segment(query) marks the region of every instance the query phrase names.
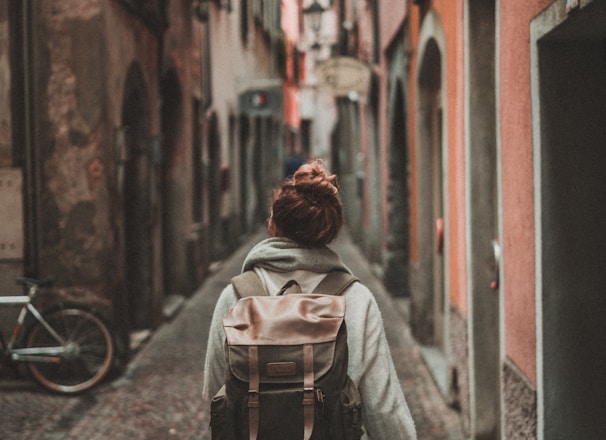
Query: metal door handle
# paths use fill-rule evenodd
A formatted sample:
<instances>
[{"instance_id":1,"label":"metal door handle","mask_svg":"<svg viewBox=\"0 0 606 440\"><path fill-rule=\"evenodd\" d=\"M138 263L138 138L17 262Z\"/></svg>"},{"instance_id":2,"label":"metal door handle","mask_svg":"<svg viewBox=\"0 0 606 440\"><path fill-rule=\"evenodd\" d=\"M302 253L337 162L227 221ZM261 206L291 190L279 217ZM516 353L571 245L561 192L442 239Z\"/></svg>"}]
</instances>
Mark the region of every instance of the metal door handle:
<instances>
[{"instance_id":1,"label":"metal door handle","mask_svg":"<svg viewBox=\"0 0 606 440\"><path fill-rule=\"evenodd\" d=\"M491 242L493 250L495 268L495 273L493 281L490 283L490 287L494 290L498 289L500 285L500 270L501 252L501 248L499 243L496 239Z\"/></svg>"}]
</instances>

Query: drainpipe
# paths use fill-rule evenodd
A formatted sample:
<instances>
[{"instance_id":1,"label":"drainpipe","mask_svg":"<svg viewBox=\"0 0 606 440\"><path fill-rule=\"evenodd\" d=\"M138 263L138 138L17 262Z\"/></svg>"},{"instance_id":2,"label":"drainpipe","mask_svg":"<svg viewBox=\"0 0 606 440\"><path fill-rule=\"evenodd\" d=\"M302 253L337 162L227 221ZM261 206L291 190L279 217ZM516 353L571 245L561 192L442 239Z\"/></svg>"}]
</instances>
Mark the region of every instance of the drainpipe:
<instances>
[{"instance_id":1,"label":"drainpipe","mask_svg":"<svg viewBox=\"0 0 606 440\"><path fill-rule=\"evenodd\" d=\"M23 148L23 165L24 229L24 271L26 276L39 276L39 198L40 188L38 160L35 144L35 102L33 41L36 30L32 23L32 0L24 0L21 4L20 36L22 47L22 54L20 60L22 71L22 97L23 106L22 119L23 134L20 140Z\"/></svg>"},{"instance_id":2,"label":"drainpipe","mask_svg":"<svg viewBox=\"0 0 606 440\"><path fill-rule=\"evenodd\" d=\"M380 33L380 26L379 7L378 2L374 1L372 3L373 37L374 42L373 47L373 63L379 66L380 62L380 48L381 44Z\"/></svg>"}]
</instances>

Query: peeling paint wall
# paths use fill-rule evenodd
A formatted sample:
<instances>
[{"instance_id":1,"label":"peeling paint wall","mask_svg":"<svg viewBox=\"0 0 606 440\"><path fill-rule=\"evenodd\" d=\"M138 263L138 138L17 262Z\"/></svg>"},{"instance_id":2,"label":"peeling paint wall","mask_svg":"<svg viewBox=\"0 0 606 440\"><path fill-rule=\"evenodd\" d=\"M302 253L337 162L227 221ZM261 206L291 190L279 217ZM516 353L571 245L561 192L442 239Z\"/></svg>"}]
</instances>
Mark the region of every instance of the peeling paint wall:
<instances>
[{"instance_id":1,"label":"peeling paint wall","mask_svg":"<svg viewBox=\"0 0 606 440\"><path fill-rule=\"evenodd\" d=\"M102 12L98 2L87 1L74 4L67 2L39 2L36 15L40 20L35 52L46 55L38 59L48 64L37 71L39 92L36 114L39 128L36 144L41 159L42 189L40 220L42 232L40 253L42 270L62 285L95 285L101 283L107 272L109 258L112 253L112 226L108 215L110 205L106 170L108 140L104 136L104 92L103 65Z\"/></svg>"},{"instance_id":2,"label":"peeling paint wall","mask_svg":"<svg viewBox=\"0 0 606 440\"><path fill-rule=\"evenodd\" d=\"M63 0L50 2L31 2L32 66L32 140L38 165L38 205L32 218L40 230L37 252L39 270L36 276L53 278L57 291L69 290L87 293L91 298L112 304L113 316L118 316L124 336L137 318L137 326L154 327L160 323L163 297L160 223L154 150L160 132L159 59L162 30L146 14L127 7L122 2L94 0L78 1ZM148 285L127 288L129 253L125 236L126 208L144 199L126 200L123 185L128 179L119 179L118 171L127 169L122 162L140 154L145 158L144 186L151 202L150 209L140 228L149 227L147 259L134 263L150 274ZM136 64L141 73L135 88L147 91L134 118L145 120L136 145L141 151L118 151L117 133L122 129L131 94L126 76Z\"/></svg>"}]
</instances>

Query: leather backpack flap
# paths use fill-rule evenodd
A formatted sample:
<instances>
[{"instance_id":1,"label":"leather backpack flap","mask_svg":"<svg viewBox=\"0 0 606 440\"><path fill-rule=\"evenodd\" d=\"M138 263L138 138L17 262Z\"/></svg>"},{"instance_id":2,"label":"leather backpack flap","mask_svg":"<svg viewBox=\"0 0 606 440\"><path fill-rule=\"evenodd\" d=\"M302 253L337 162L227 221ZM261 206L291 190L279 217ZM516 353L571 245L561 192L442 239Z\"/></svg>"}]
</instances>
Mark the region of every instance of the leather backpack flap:
<instances>
[{"instance_id":1,"label":"leather backpack flap","mask_svg":"<svg viewBox=\"0 0 606 440\"><path fill-rule=\"evenodd\" d=\"M345 300L341 297L312 294L295 294L276 297L249 297L239 301L224 319L224 326L227 338L228 360L233 375L243 381L248 381L248 347L257 346L260 366L260 380L264 383L293 383L302 381L304 358L301 346L314 345L314 375L318 378L326 374L334 362L337 339L340 333L345 333L344 325Z\"/></svg>"},{"instance_id":2,"label":"leather backpack flap","mask_svg":"<svg viewBox=\"0 0 606 440\"><path fill-rule=\"evenodd\" d=\"M296 345L311 344L336 340L336 337L345 315L345 301L343 297L313 294L296 294L276 297L250 297L239 300L225 317L223 321L228 345Z\"/></svg>"}]
</instances>

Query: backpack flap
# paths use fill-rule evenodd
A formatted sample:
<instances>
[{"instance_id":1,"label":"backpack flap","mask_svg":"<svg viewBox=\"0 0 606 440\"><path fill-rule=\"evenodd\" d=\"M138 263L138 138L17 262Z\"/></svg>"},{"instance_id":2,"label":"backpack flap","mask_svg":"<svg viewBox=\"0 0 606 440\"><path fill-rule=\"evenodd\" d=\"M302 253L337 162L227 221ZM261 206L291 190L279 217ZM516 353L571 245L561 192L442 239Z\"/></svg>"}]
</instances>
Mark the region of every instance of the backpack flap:
<instances>
[{"instance_id":1,"label":"backpack flap","mask_svg":"<svg viewBox=\"0 0 606 440\"><path fill-rule=\"evenodd\" d=\"M345 315L345 303L344 298L327 295L311 294L298 294L275 297L250 297L239 300L226 316L223 321L227 339L228 345L298 345L334 341Z\"/></svg>"},{"instance_id":2,"label":"backpack flap","mask_svg":"<svg viewBox=\"0 0 606 440\"><path fill-rule=\"evenodd\" d=\"M303 383L304 366L303 345L313 345L314 374L317 379L324 375L332 367L335 354L337 337L341 333L346 337L344 326L345 303L344 298L326 295L310 294L296 294L276 297L250 297L239 300L223 320L227 338L228 362L232 374L243 382L248 382L248 347L254 346L258 347L260 382L265 383Z\"/></svg>"}]
</instances>

